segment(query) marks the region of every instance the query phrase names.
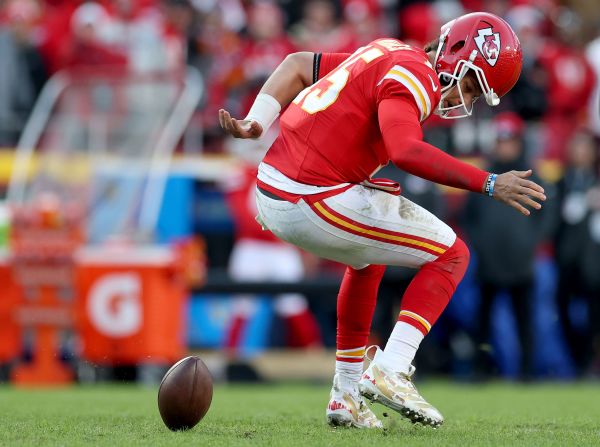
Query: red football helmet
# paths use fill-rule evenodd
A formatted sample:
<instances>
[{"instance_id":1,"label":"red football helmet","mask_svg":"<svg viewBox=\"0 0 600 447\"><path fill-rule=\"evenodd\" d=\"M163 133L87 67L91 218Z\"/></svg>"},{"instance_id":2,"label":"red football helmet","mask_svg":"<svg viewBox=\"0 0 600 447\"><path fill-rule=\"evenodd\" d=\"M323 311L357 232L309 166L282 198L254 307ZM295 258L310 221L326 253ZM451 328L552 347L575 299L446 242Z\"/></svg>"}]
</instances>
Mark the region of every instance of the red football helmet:
<instances>
[{"instance_id":1,"label":"red football helmet","mask_svg":"<svg viewBox=\"0 0 600 447\"><path fill-rule=\"evenodd\" d=\"M477 12L464 15L442 26L440 38L435 60L435 68L442 85L442 99L438 107L438 114L445 118L459 118L472 115L472 105L469 109L464 102L460 81L472 69L488 105L495 106L499 104L500 98L512 88L520 75L522 64L522 52L519 40L508 23L499 17L489 13ZM462 103L455 106L444 107L444 98L456 84Z\"/></svg>"}]
</instances>

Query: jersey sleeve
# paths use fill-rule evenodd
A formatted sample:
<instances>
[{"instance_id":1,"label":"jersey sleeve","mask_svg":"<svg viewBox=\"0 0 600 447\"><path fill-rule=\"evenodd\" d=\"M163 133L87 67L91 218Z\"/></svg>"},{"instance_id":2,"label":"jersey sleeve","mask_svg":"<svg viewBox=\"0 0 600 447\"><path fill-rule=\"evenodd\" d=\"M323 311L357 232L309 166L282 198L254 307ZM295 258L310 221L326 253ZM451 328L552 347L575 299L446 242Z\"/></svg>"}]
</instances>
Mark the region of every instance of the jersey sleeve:
<instances>
[{"instance_id":1,"label":"jersey sleeve","mask_svg":"<svg viewBox=\"0 0 600 447\"><path fill-rule=\"evenodd\" d=\"M419 121L422 122L426 120L436 108L440 99L440 86L439 79L432 68L424 63L411 61L402 63L390 63L378 81L376 93L376 99L378 106L383 100L407 96L413 101L419 112Z\"/></svg>"},{"instance_id":2,"label":"jersey sleeve","mask_svg":"<svg viewBox=\"0 0 600 447\"><path fill-rule=\"evenodd\" d=\"M395 165L406 172L436 183L481 193L485 182L489 173L450 156L441 150L423 141L421 127L410 100L407 95L406 99L396 98L383 100L378 107L378 119L387 152L390 158Z\"/></svg>"},{"instance_id":3,"label":"jersey sleeve","mask_svg":"<svg viewBox=\"0 0 600 447\"><path fill-rule=\"evenodd\" d=\"M313 64L313 83L315 83L329 73L345 60L352 55L349 53L315 53Z\"/></svg>"}]
</instances>

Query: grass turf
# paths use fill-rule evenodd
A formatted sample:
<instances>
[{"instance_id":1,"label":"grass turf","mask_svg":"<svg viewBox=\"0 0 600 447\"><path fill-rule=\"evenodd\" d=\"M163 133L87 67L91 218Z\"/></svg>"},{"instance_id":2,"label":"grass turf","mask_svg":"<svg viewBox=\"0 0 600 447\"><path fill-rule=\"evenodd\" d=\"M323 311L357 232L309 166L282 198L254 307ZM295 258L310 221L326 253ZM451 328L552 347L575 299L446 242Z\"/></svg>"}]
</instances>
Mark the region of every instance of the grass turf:
<instances>
[{"instance_id":1,"label":"grass turf","mask_svg":"<svg viewBox=\"0 0 600 447\"><path fill-rule=\"evenodd\" d=\"M329 427L325 424L324 411L328 396L328 387L320 385L224 385L216 387L211 408L203 421L191 431L174 433L165 428L158 413L156 402L156 390L131 386L110 386L78 387L56 390L21 390L0 386L0 445L14 446L23 445L48 446L52 445L137 446L183 445L206 446L256 445L287 446L311 445L318 446L399 446L481 446L600 445L600 384L559 384L527 385L494 384L482 386L471 386L437 382L427 382L419 387L422 394L438 407L446 417L446 423L438 430L412 425L393 412L384 421L385 431L369 431ZM384 407L373 405L379 416L385 411Z\"/></svg>"}]
</instances>

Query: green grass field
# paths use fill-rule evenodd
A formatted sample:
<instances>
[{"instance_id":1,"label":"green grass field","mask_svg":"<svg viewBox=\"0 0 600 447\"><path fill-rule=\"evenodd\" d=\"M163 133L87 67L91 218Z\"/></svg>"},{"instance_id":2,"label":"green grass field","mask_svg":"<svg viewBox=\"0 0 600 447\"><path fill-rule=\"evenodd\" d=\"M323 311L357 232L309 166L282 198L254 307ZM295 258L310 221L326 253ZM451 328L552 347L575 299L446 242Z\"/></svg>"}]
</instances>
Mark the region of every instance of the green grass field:
<instances>
[{"instance_id":1,"label":"green grass field","mask_svg":"<svg viewBox=\"0 0 600 447\"><path fill-rule=\"evenodd\" d=\"M304 445L325 446L482 446L600 445L600 384L565 384L521 385L497 384L478 386L459 385L440 382L425 382L419 390L444 413L447 422L438 430L409 424L394 413L384 419L385 431L363 431L342 428L332 429L325 424L324 411L328 398L328 387L321 385L222 385L215 388L212 406L204 420L191 431L172 433L162 423L156 406L156 390L131 386L111 386L79 387L57 390L18 390L7 387L0 387L0 445L15 446L83 445L88 446L213 446L249 445L292 446ZM384 407L375 406L380 417Z\"/></svg>"}]
</instances>

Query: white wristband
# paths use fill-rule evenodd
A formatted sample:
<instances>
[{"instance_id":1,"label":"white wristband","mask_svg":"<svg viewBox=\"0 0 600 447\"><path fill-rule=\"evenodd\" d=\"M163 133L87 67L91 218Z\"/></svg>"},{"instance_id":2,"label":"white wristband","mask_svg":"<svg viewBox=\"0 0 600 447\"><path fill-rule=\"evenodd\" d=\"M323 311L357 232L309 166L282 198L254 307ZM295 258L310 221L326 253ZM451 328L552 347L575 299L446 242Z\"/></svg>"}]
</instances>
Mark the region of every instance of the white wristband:
<instances>
[{"instance_id":1,"label":"white wristband","mask_svg":"<svg viewBox=\"0 0 600 447\"><path fill-rule=\"evenodd\" d=\"M275 98L268 94L260 93L256 98L245 120L258 122L261 126L263 130L261 136L262 137L266 134L268 129L279 115L281 110L281 106Z\"/></svg>"}]
</instances>

